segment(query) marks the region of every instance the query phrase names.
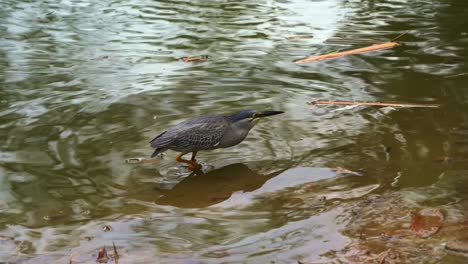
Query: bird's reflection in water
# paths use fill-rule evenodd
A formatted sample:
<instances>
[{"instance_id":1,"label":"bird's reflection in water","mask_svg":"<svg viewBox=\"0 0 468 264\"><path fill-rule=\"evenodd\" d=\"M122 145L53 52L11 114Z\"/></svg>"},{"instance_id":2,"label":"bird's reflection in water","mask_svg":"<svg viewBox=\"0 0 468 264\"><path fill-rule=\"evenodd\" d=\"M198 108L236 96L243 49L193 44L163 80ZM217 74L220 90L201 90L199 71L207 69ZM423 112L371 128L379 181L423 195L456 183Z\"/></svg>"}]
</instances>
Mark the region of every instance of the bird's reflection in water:
<instances>
[{"instance_id":1,"label":"bird's reflection in water","mask_svg":"<svg viewBox=\"0 0 468 264\"><path fill-rule=\"evenodd\" d=\"M282 172L280 171L265 175L257 174L244 164L239 163L230 165L205 173L198 171L193 173L188 177L183 180L170 190L165 190L157 189L161 194L160 198L154 202L161 205L169 205L184 208L200 208L205 207L222 202L230 197L232 193L239 191L250 192L259 188L268 180Z\"/></svg>"}]
</instances>

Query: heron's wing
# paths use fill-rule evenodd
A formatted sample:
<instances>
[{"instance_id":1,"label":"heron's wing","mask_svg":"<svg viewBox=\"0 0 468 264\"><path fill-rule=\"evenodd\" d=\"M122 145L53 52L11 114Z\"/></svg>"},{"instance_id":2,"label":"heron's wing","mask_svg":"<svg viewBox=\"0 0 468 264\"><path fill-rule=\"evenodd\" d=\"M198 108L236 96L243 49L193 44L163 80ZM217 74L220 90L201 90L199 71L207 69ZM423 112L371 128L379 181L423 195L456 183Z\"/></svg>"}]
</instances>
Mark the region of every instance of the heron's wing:
<instances>
[{"instance_id":1,"label":"heron's wing","mask_svg":"<svg viewBox=\"0 0 468 264\"><path fill-rule=\"evenodd\" d=\"M204 117L195 118L181 123L169 129L161 134L151 141L151 145L153 148L168 147L175 145L180 148L186 148L190 147L205 148L216 145L225 133L229 126L227 119L221 116L202 116Z\"/></svg>"},{"instance_id":2,"label":"heron's wing","mask_svg":"<svg viewBox=\"0 0 468 264\"><path fill-rule=\"evenodd\" d=\"M153 145L153 144L157 145L157 143L156 143L158 140L159 139L162 137L163 137L163 135L168 131L165 131L163 132L154 138L150 141L152 147L156 147L154 146Z\"/></svg>"},{"instance_id":3,"label":"heron's wing","mask_svg":"<svg viewBox=\"0 0 468 264\"><path fill-rule=\"evenodd\" d=\"M176 142L177 146L183 149L188 149L192 148L197 149L207 149L214 148L217 146L229 127L229 123L226 119L217 117L204 119L200 122L194 122L187 126L190 128L178 132L178 134Z\"/></svg>"}]
</instances>

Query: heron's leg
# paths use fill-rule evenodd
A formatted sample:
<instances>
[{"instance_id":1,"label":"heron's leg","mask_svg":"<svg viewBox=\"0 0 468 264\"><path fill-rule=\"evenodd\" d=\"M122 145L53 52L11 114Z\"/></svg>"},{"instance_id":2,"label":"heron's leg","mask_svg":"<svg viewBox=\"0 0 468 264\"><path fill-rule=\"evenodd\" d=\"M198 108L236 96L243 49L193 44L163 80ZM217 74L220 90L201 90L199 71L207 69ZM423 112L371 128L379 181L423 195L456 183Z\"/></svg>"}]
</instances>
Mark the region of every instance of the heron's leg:
<instances>
[{"instance_id":1,"label":"heron's leg","mask_svg":"<svg viewBox=\"0 0 468 264\"><path fill-rule=\"evenodd\" d=\"M184 159L181 157L188 153L187 152L183 152L176 156L176 161L188 164L190 165L188 166L190 170L194 170L200 168L200 165L196 162L195 158L196 152L192 153L192 158L193 159L189 160Z\"/></svg>"},{"instance_id":2,"label":"heron's leg","mask_svg":"<svg viewBox=\"0 0 468 264\"><path fill-rule=\"evenodd\" d=\"M196 163L196 161L195 157L197 153L197 151L196 151L192 152L192 154L191 161Z\"/></svg>"},{"instance_id":3,"label":"heron's leg","mask_svg":"<svg viewBox=\"0 0 468 264\"><path fill-rule=\"evenodd\" d=\"M188 153L186 151L185 153L183 152L176 156L176 161L184 163L191 164L191 162L192 161L188 160L181 158Z\"/></svg>"},{"instance_id":4,"label":"heron's leg","mask_svg":"<svg viewBox=\"0 0 468 264\"><path fill-rule=\"evenodd\" d=\"M192 169L192 170L201 168L201 165L197 163L196 159L195 158L195 157L197 153L197 151L193 151L195 152L192 152L192 156L190 161L191 161L189 168Z\"/></svg>"}]
</instances>

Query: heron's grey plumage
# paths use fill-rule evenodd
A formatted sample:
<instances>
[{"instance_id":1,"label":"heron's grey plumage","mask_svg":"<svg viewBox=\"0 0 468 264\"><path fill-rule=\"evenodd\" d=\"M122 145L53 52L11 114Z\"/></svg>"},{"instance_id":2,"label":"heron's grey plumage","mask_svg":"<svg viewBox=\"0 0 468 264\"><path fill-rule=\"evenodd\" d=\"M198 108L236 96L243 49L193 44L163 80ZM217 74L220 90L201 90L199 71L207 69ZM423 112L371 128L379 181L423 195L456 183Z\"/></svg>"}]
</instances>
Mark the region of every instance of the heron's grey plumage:
<instances>
[{"instance_id":1,"label":"heron's grey plumage","mask_svg":"<svg viewBox=\"0 0 468 264\"><path fill-rule=\"evenodd\" d=\"M258 112L251 110L245 110L233 115L209 115L197 117L189 120L184 121L166 130L152 140L151 145L155 150L152 157L169 149L183 153L196 152L202 150L208 150L233 146L242 142L256 122L252 122L252 117ZM268 111L269 115L283 112Z\"/></svg>"},{"instance_id":2,"label":"heron's grey plumage","mask_svg":"<svg viewBox=\"0 0 468 264\"><path fill-rule=\"evenodd\" d=\"M207 116L203 116L182 122L175 126L170 128L155 138L151 142L151 146L157 150L153 153L153 157L159 153L169 149L181 152L187 152L185 153L202 150L214 149L221 139L229 126L229 123L227 117L222 115L211 115Z\"/></svg>"}]
</instances>

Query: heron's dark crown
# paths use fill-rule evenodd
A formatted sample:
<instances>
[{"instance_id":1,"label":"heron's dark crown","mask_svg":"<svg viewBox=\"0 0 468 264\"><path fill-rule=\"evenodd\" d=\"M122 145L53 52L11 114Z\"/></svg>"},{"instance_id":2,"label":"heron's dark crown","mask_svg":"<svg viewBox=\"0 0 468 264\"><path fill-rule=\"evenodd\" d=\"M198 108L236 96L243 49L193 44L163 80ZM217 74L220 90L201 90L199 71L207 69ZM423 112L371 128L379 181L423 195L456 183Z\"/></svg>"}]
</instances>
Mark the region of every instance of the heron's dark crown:
<instances>
[{"instance_id":1,"label":"heron's dark crown","mask_svg":"<svg viewBox=\"0 0 468 264\"><path fill-rule=\"evenodd\" d=\"M254 117L252 116L258 111L252 110L243 110L239 112L239 113L228 116L232 121L232 122L236 122L245 119L250 118Z\"/></svg>"}]
</instances>

